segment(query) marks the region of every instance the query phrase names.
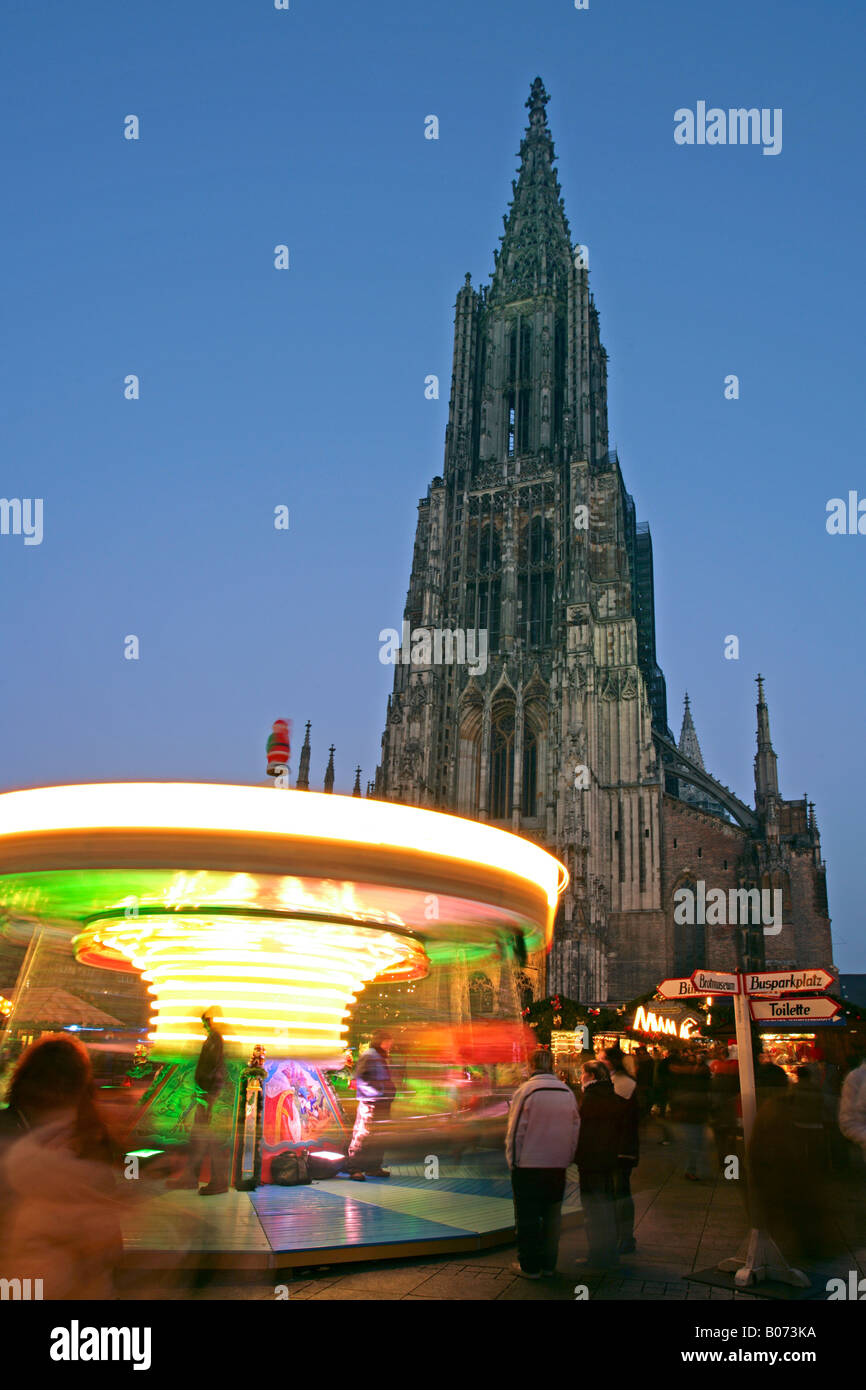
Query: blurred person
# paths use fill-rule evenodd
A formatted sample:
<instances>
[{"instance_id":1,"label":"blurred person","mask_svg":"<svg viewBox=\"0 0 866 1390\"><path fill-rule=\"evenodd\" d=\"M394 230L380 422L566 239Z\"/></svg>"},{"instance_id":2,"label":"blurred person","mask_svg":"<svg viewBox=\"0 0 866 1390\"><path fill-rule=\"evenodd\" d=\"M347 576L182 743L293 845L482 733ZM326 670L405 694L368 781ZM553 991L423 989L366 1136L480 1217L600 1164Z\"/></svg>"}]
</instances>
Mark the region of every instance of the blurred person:
<instances>
[{"instance_id":1,"label":"blurred person","mask_svg":"<svg viewBox=\"0 0 866 1390\"><path fill-rule=\"evenodd\" d=\"M783 1067L777 1064L768 1052L762 1051L758 1057L755 1069L756 1100L759 1106L770 1097L770 1093L780 1090L786 1090L789 1085L789 1078Z\"/></svg>"},{"instance_id":2,"label":"blurred person","mask_svg":"<svg viewBox=\"0 0 866 1390\"><path fill-rule=\"evenodd\" d=\"M713 1055L708 1065L710 1073L710 1121L713 1131L719 1167L724 1171L728 1156L736 1156L739 1133L740 1099L739 1065L736 1046L727 1047L722 1043L713 1048Z\"/></svg>"},{"instance_id":3,"label":"blurred person","mask_svg":"<svg viewBox=\"0 0 866 1390\"><path fill-rule=\"evenodd\" d=\"M201 1022L207 1035L201 1049L194 1076L195 1096L195 1112L185 1168L178 1178L169 1180L166 1185L170 1189L197 1188L205 1160L209 1160L209 1181L198 1189L201 1196L221 1195L228 1192L230 1153L230 1137L225 1116L218 1112L219 1103L224 1097L228 1083L225 1061L221 1010L214 1006L202 1013Z\"/></svg>"},{"instance_id":4,"label":"blurred person","mask_svg":"<svg viewBox=\"0 0 866 1390\"><path fill-rule=\"evenodd\" d=\"M635 1063L635 1077L638 1088L638 1105L641 1116L646 1116L649 1112L652 1102L654 1074L654 1062L646 1046L642 1043L637 1049L634 1055Z\"/></svg>"},{"instance_id":5,"label":"blurred person","mask_svg":"<svg viewBox=\"0 0 866 1390\"><path fill-rule=\"evenodd\" d=\"M866 1060L862 1060L848 1074L843 1081L839 1106L839 1128L845 1137L860 1148L862 1154L866 1159Z\"/></svg>"},{"instance_id":6,"label":"blurred person","mask_svg":"<svg viewBox=\"0 0 866 1390\"><path fill-rule=\"evenodd\" d=\"M665 1123L665 1119L669 1102L671 1085L670 1076L670 1067L672 1055L669 1049L662 1049L660 1054L657 1054L654 1064L652 1103L651 1110L658 1111L658 1119L661 1136L659 1143L664 1146L668 1146L671 1142L669 1129Z\"/></svg>"},{"instance_id":7,"label":"blurred person","mask_svg":"<svg viewBox=\"0 0 866 1390\"><path fill-rule=\"evenodd\" d=\"M581 1203L583 1207L588 1244L587 1268L608 1269L618 1264L615 1200L615 1176L620 1157L627 1145L626 1137L629 1125L628 1102L615 1091L607 1066L601 1061L584 1063L581 1076L582 1098L580 1106L580 1126L576 1158L579 1174Z\"/></svg>"},{"instance_id":8,"label":"blurred person","mask_svg":"<svg viewBox=\"0 0 866 1390\"><path fill-rule=\"evenodd\" d=\"M392 1034L385 1029L377 1029L372 1034L370 1047L359 1059L355 1072L355 1086L357 1105L352 1137L349 1147L347 1167L351 1180L364 1181L366 1176L385 1178L390 1177L390 1170L383 1167L384 1145L379 1126L388 1119L396 1092L396 1088L389 1065L389 1055L393 1040Z\"/></svg>"},{"instance_id":9,"label":"blurred person","mask_svg":"<svg viewBox=\"0 0 866 1390\"><path fill-rule=\"evenodd\" d=\"M624 1068L624 1055L619 1047L611 1047L601 1052L601 1059L608 1069L614 1089L619 1097L626 1101L628 1107L626 1124L623 1137L623 1151L618 1155L614 1175L614 1206L617 1240L617 1253L622 1254L633 1253L636 1248L634 1233L634 1203L631 1191L631 1175L639 1160L639 1120L638 1083Z\"/></svg>"},{"instance_id":10,"label":"blurred person","mask_svg":"<svg viewBox=\"0 0 866 1390\"><path fill-rule=\"evenodd\" d=\"M549 1049L538 1049L531 1058L531 1076L514 1094L510 1108L505 1144L506 1157L511 1174L519 1262L511 1268L523 1277L533 1279L554 1274L557 1263L562 1201L564 1193L566 1168L574 1161L580 1125L577 1103L569 1084L553 1074L553 1058Z\"/></svg>"},{"instance_id":11,"label":"blurred person","mask_svg":"<svg viewBox=\"0 0 866 1390\"><path fill-rule=\"evenodd\" d=\"M796 1068L796 1084L773 1089L757 1111L749 1151L750 1191L757 1221L791 1258L819 1259L835 1252L831 1246L834 1228L829 1195L824 1096L811 1068L805 1064Z\"/></svg>"},{"instance_id":12,"label":"blurred person","mask_svg":"<svg viewBox=\"0 0 866 1390\"><path fill-rule=\"evenodd\" d=\"M5 1278L42 1278L45 1299L106 1299L114 1297L113 1275L124 1251L119 1219L120 1203L112 1167L113 1149L110 1135L96 1108L91 1063L84 1046L66 1034L46 1034L23 1052L16 1065L7 1092L8 1109L2 1113L3 1146L0 1155L0 1265Z\"/></svg>"},{"instance_id":13,"label":"blurred person","mask_svg":"<svg viewBox=\"0 0 866 1390\"><path fill-rule=\"evenodd\" d=\"M672 1057L669 1064L670 1094L669 1108L671 1120L685 1145L686 1151L685 1179L699 1182L703 1174L704 1131L709 1118L710 1088L711 1075L708 1067L693 1051L686 1049L677 1057Z\"/></svg>"}]
</instances>

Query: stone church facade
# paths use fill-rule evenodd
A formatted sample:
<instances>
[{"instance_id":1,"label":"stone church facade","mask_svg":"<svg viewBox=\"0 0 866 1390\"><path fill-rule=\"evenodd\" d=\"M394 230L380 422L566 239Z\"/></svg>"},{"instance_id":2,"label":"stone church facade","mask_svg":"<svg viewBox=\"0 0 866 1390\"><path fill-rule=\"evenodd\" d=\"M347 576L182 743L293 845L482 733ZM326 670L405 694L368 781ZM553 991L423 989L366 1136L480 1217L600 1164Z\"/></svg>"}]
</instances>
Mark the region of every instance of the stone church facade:
<instances>
[{"instance_id":1,"label":"stone church facade","mask_svg":"<svg viewBox=\"0 0 866 1390\"><path fill-rule=\"evenodd\" d=\"M520 987L595 1003L625 1001L651 989L664 977L707 966L790 964L832 966L825 874L813 806L780 798L763 685L759 685L755 807L746 806L705 771L690 714L678 745L668 727L665 681L656 659L652 547L649 527L638 523L616 453L609 449L605 355L583 249L573 244L556 174L543 83L536 78L528 100L529 124L520 148L521 163L490 285L476 290L467 275L456 301L453 370L443 470L420 503L405 621L373 796L484 820L541 843L565 863L571 879L560 906L552 952L528 961ZM673 894L700 881L713 888L779 886L787 912L782 933L676 922Z\"/></svg>"}]
</instances>

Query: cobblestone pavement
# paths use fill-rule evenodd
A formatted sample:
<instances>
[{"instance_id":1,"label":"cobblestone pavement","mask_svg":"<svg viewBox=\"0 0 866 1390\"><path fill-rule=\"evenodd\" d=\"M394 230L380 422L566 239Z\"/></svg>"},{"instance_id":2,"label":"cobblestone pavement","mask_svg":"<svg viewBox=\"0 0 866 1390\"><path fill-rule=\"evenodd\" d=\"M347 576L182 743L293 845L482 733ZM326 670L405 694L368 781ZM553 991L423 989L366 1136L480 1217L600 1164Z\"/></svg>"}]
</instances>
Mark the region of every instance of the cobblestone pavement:
<instances>
[{"instance_id":1,"label":"cobblestone pavement","mask_svg":"<svg viewBox=\"0 0 866 1390\"><path fill-rule=\"evenodd\" d=\"M686 1281L685 1274L714 1267L721 1259L736 1254L748 1227L739 1183L718 1177L695 1183L685 1181L678 1145L662 1146L652 1131L644 1137L641 1162L634 1178L637 1252L622 1258L620 1268L603 1276L586 1277L578 1272L578 1262L586 1258L586 1241L582 1221L562 1233L557 1276L532 1282L515 1275L510 1267L517 1257L513 1244L482 1252L413 1260L396 1260L257 1274L201 1272L198 1287L175 1277L168 1284L151 1275L126 1275L120 1296L127 1299L272 1300L279 1296L292 1300L447 1300L574 1301L577 1287L585 1284L589 1299L681 1301L750 1299L752 1295ZM866 1274L866 1180L860 1170L837 1187L833 1216L837 1226L834 1257L809 1271L820 1286L832 1275Z\"/></svg>"}]
</instances>

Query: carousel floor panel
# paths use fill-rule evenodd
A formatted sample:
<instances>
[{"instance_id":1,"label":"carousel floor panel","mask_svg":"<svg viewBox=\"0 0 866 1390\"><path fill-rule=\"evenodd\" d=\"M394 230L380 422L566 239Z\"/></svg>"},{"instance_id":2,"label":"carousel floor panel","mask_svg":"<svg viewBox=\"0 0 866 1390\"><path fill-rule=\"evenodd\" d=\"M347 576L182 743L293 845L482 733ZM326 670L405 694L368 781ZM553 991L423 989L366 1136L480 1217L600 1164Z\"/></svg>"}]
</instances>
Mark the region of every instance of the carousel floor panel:
<instances>
[{"instance_id":1,"label":"carousel floor panel","mask_svg":"<svg viewBox=\"0 0 866 1390\"><path fill-rule=\"evenodd\" d=\"M514 1219L509 1178L478 1165L460 1165L437 1180L426 1180L418 1164L392 1168L391 1179L369 1179L363 1184L340 1178L294 1187L264 1185L250 1194L234 1191L212 1198L199 1198L197 1192L155 1191L128 1211L124 1222L125 1264L130 1267L188 1266L266 1268L393 1258L481 1249L513 1239ZM563 1212L567 1220L581 1209L573 1172L567 1184Z\"/></svg>"},{"instance_id":2,"label":"carousel floor panel","mask_svg":"<svg viewBox=\"0 0 866 1390\"><path fill-rule=\"evenodd\" d=\"M122 1216L125 1263L134 1265L154 1263L183 1265L200 1262L203 1255L227 1255L244 1263L258 1264L270 1254L271 1248L247 1193L232 1190L214 1198L200 1198L197 1190L168 1191L159 1187L126 1208Z\"/></svg>"},{"instance_id":3,"label":"carousel floor panel","mask_svg":"<svg viewBox=\"0 0 866 1390\"><path fill-rule=\"evenodd\" d=\"M251 1201L274 1252L315 1251L340 1247L361 1247L434 1240L443 1234L438 1216L431 1219L421 1203L410 1204L409 1211L384 1199L372 1190L386 1185L368 1180L364 1185L347 1182L322 1182L294 1189L264 1188L250 1195ZM448 1224L449 1234L461 1236L472 1235L472 1229L454 1222Z\"/></svg>"}]
</instances>

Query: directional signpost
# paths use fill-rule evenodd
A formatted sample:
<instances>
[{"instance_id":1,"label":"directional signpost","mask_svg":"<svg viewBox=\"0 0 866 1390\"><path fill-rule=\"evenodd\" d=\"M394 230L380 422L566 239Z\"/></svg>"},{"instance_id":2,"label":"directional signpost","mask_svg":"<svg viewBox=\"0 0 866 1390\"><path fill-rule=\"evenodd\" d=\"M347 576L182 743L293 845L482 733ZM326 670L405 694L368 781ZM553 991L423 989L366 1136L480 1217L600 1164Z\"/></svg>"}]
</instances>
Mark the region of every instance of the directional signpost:
<instances>
[{"instance_id":1,"label":"directional signpost","mask_svg":"<svg viewBox=\"0 0 866 1390\"><path fill-rule=\"evenodd\" d=\"M748 1154L756 1110L754 1067L750 1020L830 1019L839 1012L839 1007L831 1000L821 997L801 999L780 999L778 995L819 989L832 983L832 976L821 968L812 970L742 973L738 975L740 991L734 998L734 1008L738 1051L746 1163L746 1176L748 1184ZM757 1281L772 1279L799 1287L809 1287L810 1280L802 1271L790 1266L768 1233L754 1225L737 1256L719 1263L719 1269L733 1271L735 1285L744 1288Z\"/></svg>"},{"instance_id":2,"label":"directional signpost","mask_svg":"<svg viewBox=\"0 0 866 1390\"><path fill-rule=\"evenodd\" d=\"M811 970L747 972L743 976L746 992L751 995L774 996L784 993L822 991L834 983L834 977L823 967Z\"/></svg>"},{"instance_id":3,"label":"directional signpost","mask_svg":"<svg viewBox=\"0 0 866 1390\"><path fill-rule=\"evenodd\" d=\"M694 988L691 977L666 978L658 986L656 991L662 998L667 999L694 998L700 992Z\"/></svg>"},{"instance_id":4,"label":"directional signpost","mask_svg":"<svg viewBox=\"0 0 866 1390\"><path fill-rule=\"evenodd\" d=\"M832 1000L825 997L800 999L750 999L752 1019L778 1021L793 1020L797 1021L818 1020L828 1020L837 1016L841 1011L841 1007Z\"/></svg>"},{"instance_id":5,"label":"directional signpost","mask_svg":"<svg viewBox=\"0 0 866 1390\"><path fill-rule=\"evenodd\" d=\"M747 1199L748 1195L748 1155L756 1111L756 1096L751 1021L828 1021L840 1014L840 1005L818 993L834 983L834 977L824 968L749 972L714 971L705 968L695 970L690 978L672 978L663 980L656 990L664 999L680 999L699 995L732 997L734 1009L746 1163ZM733 1271L735 1286L744 1288L757 1281L773 1279L799 1287L808 1287L810 1282L803 1272L790 1266L767 1233L754 1225L737 1256L720 1262L718 1269ZM785 998L781 996L803 994L811 996L806 998Z\"/></svg>"},{"instance_id":6,"label":"directional signpost","mask_svg":"<svg viewBox=\"0 0 866 1390\"><path fill-rule=\"evenodd\" d=\"M722 972L698 969L693 972L691 979L697 993L708 995L722 995L735 996L740 993L739 976L735 973Z\"/></svg>"}]
</instances>

